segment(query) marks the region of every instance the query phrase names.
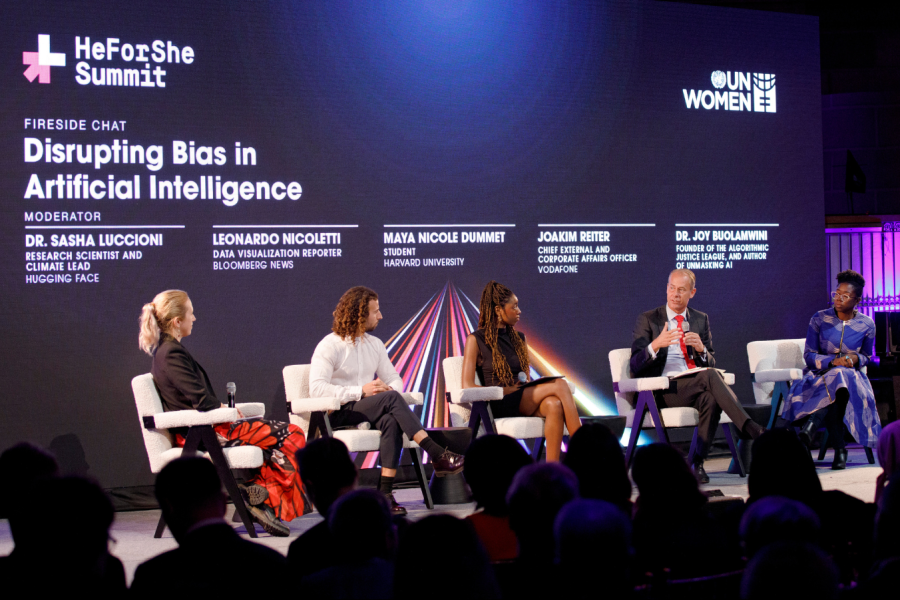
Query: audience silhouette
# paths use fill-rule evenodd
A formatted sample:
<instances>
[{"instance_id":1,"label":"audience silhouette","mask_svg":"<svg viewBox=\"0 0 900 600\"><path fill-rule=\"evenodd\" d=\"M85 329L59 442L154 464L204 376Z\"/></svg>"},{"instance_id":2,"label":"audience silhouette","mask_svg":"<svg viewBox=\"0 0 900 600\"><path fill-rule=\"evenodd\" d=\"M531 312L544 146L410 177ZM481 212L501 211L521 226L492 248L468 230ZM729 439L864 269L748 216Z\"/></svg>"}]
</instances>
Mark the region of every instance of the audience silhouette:
<instances>
[{"instance_id":1,"label":"audience silhouette","mask_svg":"<svg viewBox=\"0 0 900 600\"><path fill-rule=\"evenodd\" d=\"M519 560L525 563L538 564L553 564L555 557L554 533L553 528L556 517L564 505L578 496L578 480L569 468L557 463L541 463L528 466L520 470L515 477L507 497L511 527L516 534L519 545Z\"/></svg>"},{"instance_id":2,"label":"audience silhouette","mask_svg":"<svg viewBox=\"0 0 900 600\"><path fill-rule=\"evenodd\" d=\"M139 595L158 597L176 592L187 597L192 593L247 594L258 593L260 585L264 585L268 593L280 593L290 585L281 574L286 572L287 560L279 552L242 538L224 519L226 512L226 496L215 468L209 460L197 456L173 460L157 475L155 493L167 525L180 546L138 566L131 589Z\"/></svg>"},{"instance_id":3,"label":"audience silhouette","mask_svg":"<svg viewBox=\"0 0 900 600\"><path fill-rule=\"evenodd\" d=\"M760 550L749 563L743 574L740 597L744 600L771 600L775 598L814 598L818 600L828 600L837 598L839 589L837 570L827 555L816 545L804 542L792 541L775 542Z\"/></svg>"},{"instance_id":4,"label":"audience silhouette","mask_svg":"<svg viewBox=\"0 0 900 600\"><path fill-rule=\"evenodd\" d=\"M605 425L598 423L589 423L581 427L570 440L564 464L572 470L578 478L580 497L607 501L618 507L630 517L632 513L632 505L631 501L632 487L620 442Z\"/></svg>"},{"instance_id":5,"label":"audience silhouette","mask_svg":"<svg viewBox=\"0 0 900 600\"><path fill-rule=\"evenodd\" d=\"M357 483L357 470L344 443L336 438L322 437L310 442L296 454L300 476L309 497L318 511L324 518L322 522L312 527L289 545L288 558L292 574L302 577L327 568L336 564L335 553L327 518L330 509L339 497L353 490Z\"/></svg>"},{"instance_id":6,"label":"audience silhouette","mask_svg":"<svg viewBox=\"0 0 900 600\"><path fill-rule=\"evenodd\" d=\"M513 480L520 469L533 463L531 457L515 439L502 435L485 435L472 442L466 453L464 475L478 507L482 510L466 517L473 526L491 562L514 560L518 555L518 545L516 537L509 524L509 514L506 497Z\"/></svg>"},{"instance_id":7,"label":"audience silhouette","mask_svg":"<svg viewBox=\"0 0 900 600\"><path fill-rule=\"evenodd\" d=\"M448 515L433 515L410 525L401 538L397 555L394 583L394 597L399 598L411 598L423 595L431 600L449 600L461 598L500 598L500 591L489 562L487 554L470 522ZM435 540L439 540L441 552L453 566L452 577L441 577L437 585L433 568L435 562L433 554L422 550L434 544Z\"/></svg>"},{"instance_id":8,"label":"audience silhouette","mask_svg":"<svg viewBox=\"0 0 900 600\"><path fill-rule=\"evenodd\" d=\"M593 499L576 499L564 506L557 517L555 524L556 553L563 581L575 581L589 573L591 581L602 582L602 595L616 598L629 596L633 589L634 551L632 545L632 529L630 520L619 506L606 501ZM593 586L579 586L567 594L577 597L597 597L598 589Z\"/></svg>"},{"instance_id":9,"label":"audience silhouette","mask_svg":"<svg viewBox=\"0 0 900 600\"><path fill-rule=\"evenodd\" d=\"M857 596L861 598L886 597L896 593L897 583L900 579L900 471L891 477L881 494L875 529L874 544L874 564L857 589Z\"/></svg>"},{"instance_id":10,"label":"audience silhouette","mask_svg":"<svg viewBox=\"0 0 900 600\"><path fill-rule=\"evenodd\" d=\"M111 595L124 593L126 588L125 572L121 562L108 551L109 534L114 518L113 506L106 493L90 480L78 477L51 477L34 481L27 490L28 502L17 502L13 514L17 522L14 552L1 563L3 583L13 589L33 589L35 582L40 582L40 591L55 594L98 591ZM72 516L66 519L64 531L52 516L61 513Z\"/></svg>"},{"instance_id":11,"label":"audience silhouette","mask_svg":"<svg viewBox=\"0 0 900 600\"><path fill-rule=\"evenodd\" d=\"M841 582L847 584L858 579L871 568L875 507L838 490L823 491L812 457L792 429L775 429L766 432L755 441L753 447L753 470L749 476L749 506L767 496L780 496L804 503L817 514L821 526L823 550L834 559L834 564L838 567Z\"/></svg>"},{"instance_id":12,"label":"audience silhouette","mask_svg":"<svg viewBox=\"0 0 900 600\"><path fill-rule=\"evenodd\" d=\"M343 495L330 507L327 521L335 552L333 565L305 577L302 581L303 593L311 598L390 598L393 594L393 561L396 544L396 532L391 516L390 506L384 495L375 489L359 489Z\"/></svg>"},{"instance_id":13,"label":"audience silhouette","mask_svg":"<svg viewBox=\"0 0 900 600\"><path fill-rule=\"evenodd\" d=\"M578 480L572 471L560 463L539 463L522 468L516 475L507 496L510 526L517 536L519 555L515 562L495 564L495 572L503 597L511 598L557 594L559 583L556 576L555 557L554 523L559 512L567 503L578 497Z\"/></svg>"},{"instance_id":14,"label":"audience silhouette","mask_svg":"<svg viewBox=\"0 0 900 600\"><path fill-rule=\"evenodd\" d=\"M740 535L745 557L751 558L762 548L775 542L802 542L819 544L820 522L818 516L807 506L800 502L779 496L767 496L752 504L744 513L740 526Z\"/></svg>"},{"instance_id":15,"label":"audience silhouette","mask_svg":"<svg viewBox=\"0 0 900 600\"><path fill-rule=\"evenodd\" d=\"M385 497L375 490L356 490L358 472L344 443L332 437L313 440L296 457L307 492L324 519L291 543L288 556L243 538L225 519L227 500L213 464L201 457L172 460L157 477L155 493L177 547L138 566L131 589L139 596L201 593L235 594L282 593L295 588L314 598L428 597L512 598L558 594L560 584L589 577L584 586L566 586L566 596L654 597L762 598L792 596L864 598L892 595L900 578L900 425L885 426L877 449L883 472L876 487L877 504L867 504L840 491L823 490L811 456L792 429L766 431L753 445L753 470L748 481L749 501L714 511L681 453L668 444L650 444L636 451L632 476L640 494L632 505L630 482L619 443L603 425L587 425L571 438L565 462L534 464L518 441L503 435L487 435L473 441L467 452L464 472L479 510L463 519L437 513L406 526L399 536ZM10 590L40 582L40 592L121 595L126 592L124 565L108 551L114 512L109 496L95 483L82 477L61 477L53 455L24 442L0 454L0 514L8 516L15 550L0 559L0 577ZM435 585L435 546L454 571ZM52 517L63 507L69 515L63 531Z\"/></svg>"},{"instance_id":16,"label":"audience silhouette","mask_svg":"<svg viewBox=\"0 0 900 600\"><path fill-rule=\"evenodd\" d=\"M780 496L804 503L811 507L818 505L822 489L811 455L792 429L774 429L766 432L754 441L752 448L752 459L753 469L748 478L749 504L767 496Z\"/></svg>"},{"instance_id":17,"label":"audience silhouette","mask_svg":"<svg viewBox=\"0 0 900 600\"><path fill-rule=\"evenodd\" d=\"M112 595L124 593L127 586L123 564L108 552L109 531L114 519L113 506L105 492L94 482L80 477L58 477L58 467L55 457L42 449L29 443L20 443L6 450L0 457L0 509L7 515L14 544L13 552L0 560L0 578L9 589L28 589L39 581L41 590L48 593L62 593L98 591ZM52 517L62 513L73 516L66 520L63 536L58 521ZM48 578L48 565L52 565L52 577Z\"/></svg>"},{"instance_id":18,"label":"audience silhouette","mask_svg":"<svg viewBox=\"0 0 900 600\"><path fill-rule=\"evenodd\" d=\"M697 577L725 572L740 567L738 553L728 547L727 538L707 510L707 499L700 491L696 477L679 451L667 444L655 443L640 448L635 455L632 476L639 492L633 524L633 532L638 568L657 577L667 571L674 578Z\"/></svg>"},{"instance_id":19,"label":"audience silhouette","mask_svg":"<svg viewBox=\"0 0 900 600\"><path fill-rule=\"evenodd\" d=\"M22 442L11 447L0 455L0 518L8 518L13 539L16 540L16 530L19 524L16 513L16 508L22 504L25 508L32 495L21 493L23 489L28 489L36 481L46 478L58 476L59 472L57 461L53 455L36 446L26 442Z\"/></svg>"},{"instance_id":20,"label":"audience silhouette","mask_svg":"<svg viewBox=\"0 0 900 600\"><path fill-rule=\"evenodd\" d=\"M894 421L883 428L879 438L877 447L878 459L878 464L882 467L883 471L878 477L876 481L876 486L875 503L879 505L883 492L884 488L893 476L900 471L900 421Z\"/></svg>"}]
</instances>

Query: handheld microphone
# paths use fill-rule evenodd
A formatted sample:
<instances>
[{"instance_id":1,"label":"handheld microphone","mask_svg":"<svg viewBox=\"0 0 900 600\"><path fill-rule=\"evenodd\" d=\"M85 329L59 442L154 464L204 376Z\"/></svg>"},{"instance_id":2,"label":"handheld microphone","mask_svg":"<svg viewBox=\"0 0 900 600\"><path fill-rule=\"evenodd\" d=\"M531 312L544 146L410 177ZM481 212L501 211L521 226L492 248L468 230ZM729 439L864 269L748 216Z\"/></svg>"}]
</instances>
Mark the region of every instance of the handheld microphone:
<instances>
[{"instance_id":1,"label":"handheld microphone","mask_svg":"<svg viewBox=\"0 0 900 600\"><path fill-rule=\"evenodd\" d=\"M686 344L685 343L687 352L687 358L694 360L694 347ZM685 334L690 331L690 327L688 322L684 321L682 324L682 329Z\"/></svg>"},{"instance_id":2,"label":"handheld microphone","mask_svg":"<svg viewBox=\"0 0 900 600\"><path fill-rule=\"evenodd\" d=\"M518 374L517 378L519 383L523 384L527 383L527 376L524 372L520 371Z\"/></svg>"},{"instance_id":3,"label":"handheld microphone","mask_svg":"<svg viewBox=\"0 0 900 600\"><path fill-rule=\"evenodd\" d=\"M230 409L235 407L235 400L236 386L234 382L230 382L226 384L227 400L227 405Z\"/></svg>"}]
</instances>

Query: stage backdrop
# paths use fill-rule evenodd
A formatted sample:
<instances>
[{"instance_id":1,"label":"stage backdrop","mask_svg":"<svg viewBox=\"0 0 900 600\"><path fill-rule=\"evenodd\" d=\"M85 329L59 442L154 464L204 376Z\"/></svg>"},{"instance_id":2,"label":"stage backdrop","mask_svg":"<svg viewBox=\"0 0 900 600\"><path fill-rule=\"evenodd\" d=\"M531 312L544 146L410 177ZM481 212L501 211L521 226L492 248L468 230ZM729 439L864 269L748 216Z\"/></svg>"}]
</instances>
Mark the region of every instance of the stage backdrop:
<instances>
[{"instance_id":1,"label":"stage backdrop","mask_svg":"<svg viewBox=\"0 0 900 600\"><path fill-rule=\"evenodd\" d=\"M69 469L93 474L108 489L151 483L130 386L131 377L148 372L151 360L137 349L140 306L168 287L188 290L199 317L187 345L224 398L225 382L236 381L239 401L266 401L270 415L285 418L282 367L309 361L316 343L329 332L335 301L352 285L368 285L380 293L384 319L378 329L410 389L426 392L423 422L446 424L440 358L461 353L485 284L494 278L516 291L538 373L563 372L579 387L578 400L585 414L615 413L607 353L629 345L636 315L664 303L667 272L676 267L691 267L699 277L693 306L710 314L718 363L736 374L738 396L752 402L745 346L751 340L802 337L811 313L823 307L823 219L818 28L814 18L653 2L399 1L368 3L330 0L264 3L32 2L5 6L1 36L0 159L3 324L0 449L26 438L54 449Z\"/></svg>"}]
</instances>

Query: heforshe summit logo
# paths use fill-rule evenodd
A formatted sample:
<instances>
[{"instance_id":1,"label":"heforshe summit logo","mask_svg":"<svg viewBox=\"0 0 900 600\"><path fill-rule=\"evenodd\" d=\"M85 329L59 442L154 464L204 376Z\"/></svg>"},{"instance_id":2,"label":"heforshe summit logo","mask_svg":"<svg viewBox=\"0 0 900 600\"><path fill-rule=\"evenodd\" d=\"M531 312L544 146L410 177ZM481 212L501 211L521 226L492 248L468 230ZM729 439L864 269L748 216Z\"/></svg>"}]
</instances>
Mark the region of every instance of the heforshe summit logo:
<instances>
[{"instance_id":1,"label":"heforshe summit logo","mask_svg":"<svg viewBox=\"0 0 900 600\"><path fill-rule=\"evenodd\" d=\"M179 46L170 41L157 39L147 43L124 41L116 37L93 40L89 37L74 36L74 80L78 85L165 88L167 69L176 64L191 65L195 59L194 49L189 46ZM65 52L50 52L50 35L38 34L38 52L23 51L23 63L29 67L24 74L30 83L37 79L39 83L47 84L51 83L51 67L67 67L67 57Z\"/></svg>"},{"instance_id":2,"label":"heforshe summit logo","mask_svg":"<svg viewBox=\"0 0 900 600\"><path fill-rule=\"evenodd\" d=\"M50 35L40 34L38 37L38 52L23 52L23 64L30 66L24 73L25 77L32 83L37 77L39 83L48 85L51 81L51 67L56 66L60 66L64 67L66 64L66 57L65 53L50 52Z\"/></svg>"},{"instance_id":3,"label":"heforshe summit logo","mask_svg":"<svg viewBox=\"0 0 900 600\"><path fill-rule=\"evenodd\" d=\"M686 107L690 109L722 110L731 111L747 111L769 113L776 113L776 74L734 72L717 70L712 72L710 79L715 90L682 89Z\"/></svg>"}]
</instances>

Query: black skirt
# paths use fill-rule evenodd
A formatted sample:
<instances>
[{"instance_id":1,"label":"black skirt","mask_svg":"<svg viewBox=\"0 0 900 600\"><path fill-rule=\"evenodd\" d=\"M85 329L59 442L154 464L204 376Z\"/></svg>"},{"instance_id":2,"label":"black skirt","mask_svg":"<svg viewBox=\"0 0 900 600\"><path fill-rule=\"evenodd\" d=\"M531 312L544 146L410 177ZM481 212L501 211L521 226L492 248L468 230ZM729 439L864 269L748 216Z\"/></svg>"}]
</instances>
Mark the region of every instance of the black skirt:
<instances>
[{"instance_id":1,"label":"black skirt","mask_svg":"<svg viewBox=\"0 0 900 600\"><path fill-rule=\"evenodd\" d=\"M519 411L520 404L524 393L524 388L520 388L509 394L505 395L502 399L489 402L492 414L494 418L518 417L523 416Z\"/></svg>"}]
</instances>

